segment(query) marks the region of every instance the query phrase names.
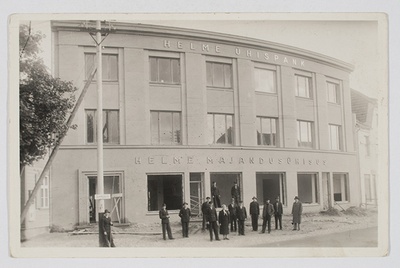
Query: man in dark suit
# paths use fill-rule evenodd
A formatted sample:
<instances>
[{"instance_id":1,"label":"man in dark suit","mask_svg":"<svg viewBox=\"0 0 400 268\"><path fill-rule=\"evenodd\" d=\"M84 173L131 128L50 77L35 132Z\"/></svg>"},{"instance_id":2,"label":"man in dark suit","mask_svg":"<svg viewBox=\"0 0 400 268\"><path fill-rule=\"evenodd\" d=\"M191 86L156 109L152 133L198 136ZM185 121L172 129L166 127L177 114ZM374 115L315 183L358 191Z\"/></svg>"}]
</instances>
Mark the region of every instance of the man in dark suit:
<instances>
[{"instance_id":1,"label":"man in dark suit","mask_svg":"<svg viewBox=\"0 0 400 268\"><path fill-rule=\"evenodd\" d=\"M172 240L173 238L171 230L170 225L169 219L170 217L166 208L166 204L164 203L162 208L159 212L159 216L161 220L162 225L163 239L166 240L166 231L168 234L168 238Z\"/></svg>"},{"instance_id":2,"label":"man in dark suit","mask_svg":"<svg viewBox=\"0 0 400 268\"><path fill-rule=\"evenodd\" d=\"M115 247L111 231L111 226L113 226L110 215L110 212L106 209L104 213L103 218L102 230L104 235L105 247Z\"/></svg>"},{"instance_id":3,"label":"man in dark suit","mask_svg":"<svg viewBox=\"0 0 400 268\"><path fill-rule=\"evenodd\" d=\"M189 224L191 213L190 209L188 207L188 203L185 202L183 205L183 206L180 211L179 216L181 219L182 227L182 231L183 237L188 238L188 234Z\"/></svg>"},{"instance_id":4,"label":"man in dark suit","mask_svg":"<svg viewBox=\"0 0 400 268\"><path fill-rule=\"evenodd\" d=\"M217 184L214 180L212 187L211 186L212 201L215 207L215 208L219 208L221 207L220 198L220 192L217 186Z\"/></svg>"},{"instance_id":5,"label":"man in dark suit","mask_svg":"<svg viewBox=\"0 0 400 268\"><path fill-rule=\"evenodd\" d=\"M212 202L210 202L210 206L209 207L207 216L208 216L209 227L210 237L210 241L213 241L213 233L214 231L215 239L215 240L220 241L219 236L218 223L218 219L216 210Z\"/></svg>"},{"instance_id":6,"label":"man in dark suit","mask_svg":"<svg viewBox=\"0 0 400 268\"><path fill-rule=\"evenodd\" d=\"M238 229L238 234L241 235L245 235L244 230L244 223L247 218L247 214L246 209L243 204L243 201L240 200L239 202L239 206L237 208L237 215L239 228Z\"/></svg>"},{"instance_id":7,"label":"man in dark suit","mask_svg":"<svg viewBox=\"0 0 400 268\"><path fill-rule=\"evenodd\" d=\"M209 228L208 224L206 227L207 219L207 214L209 209L210 197L206 197L206 201L202 204L201 209L203 218L202 225L202 231L206 231L204 230Z\"/></svg>"},{"instance_id":8,"label":"man in dark suit","mask_svg":"<svg viewBox=\"0 0 400 268\"><path fill-rule=\"evenodd\" d=\"M234 183L234 186L232 186L231 191L231 197L234 198L236 205L238 205L238 201L240 200L240 189L236 180Z\"/></svg>"},{"instance_id":9,"label":"man in dark suit","mask_svg":"<svg viewBox=\"0 0 400 268\"><path fill-rule=\"evenodd\" d=\"M268 223L268 233L272 232L271 231L271 220L272 216L274 213L274 209L272 204L271 204L269 199L267 199L264 205L263 212L263 220L262 233L265 233L265 230Z\"/></svg>"},{"instance_id":10,"label":"man in dark suit","mask_svg":"<svg viewBox=\"0 0 400 268\"><path fill-rule=\"evenodd\" d=\"M250 212L252 223L252 227L253 231L257 231L258 229L258 218L260 213L259 202L258 204L257 199L255 196L251 199L253 200L250 204Z\"/></svg>"},{"instance_id":11,"label":"man in dark suit","mask_svg":"<svg viewBox=\"0 0 400 268\"><path fill-rule=\"evenodd\" d=\"M237 205L234 198L232 198L232 202L233 203L229 204L228 208L230 215L230 228L231 232L235 231L236 233L237 229Z\"/></svg>"},{"instance_id":12,"label":"man in dark suit","mask_svg":"<svg viewBox=\"0 0 400 268\"><path fill-rule=\"evenodd\" d=\"M274 209L275 225L275 229L278 229L278 222L279 224L279 229L282 230L282 224L283 206L281 202L280 203L280 198L281 197L277 196L274 205Z\"/></svg>"}]
</instances>

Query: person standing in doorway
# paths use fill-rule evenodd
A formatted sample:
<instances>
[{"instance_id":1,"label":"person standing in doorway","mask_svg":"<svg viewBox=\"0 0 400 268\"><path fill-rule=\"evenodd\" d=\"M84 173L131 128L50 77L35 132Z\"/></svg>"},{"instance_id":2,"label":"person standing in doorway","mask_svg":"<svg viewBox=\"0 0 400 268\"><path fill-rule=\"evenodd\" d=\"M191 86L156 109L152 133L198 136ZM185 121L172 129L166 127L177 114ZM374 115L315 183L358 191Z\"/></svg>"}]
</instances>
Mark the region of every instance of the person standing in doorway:
<instances>
[{"instance_id":1,"label":"person standing in doorway","mask_svg":"<svg viewBox=\"0 0 400 268\"><path fill-rule=\"evenodd\" d=\"M159 216L161 220L163 236L163 239L166 240L166 233L168 233L168 238L171 240L173 240L172 232L170 227L170 223L169 219L170 217L166 208L166 204L164 203L162 208L159 212Z\"/></svg>"},{"instance_id":2,"label":"person standing in doorway","mask_svg":"<svg viewBox=\"0 0 400 268\"><path fill-rule=\"evenodd\" d=\"M243 204L243 201L240 200L239 203L239 205L237 209L237 215L239 228L238 229L238 234L241 235L245 235L244 229L244 225L245 221L247 218L247 214L246 209Z\"/></svg>"},{"instance_id":3,"label":"person standing in doorway","mask_svg":"<svg viewBox=\"0 0 400 268\"><path fill-rule=\"evenodd\" d=\"M301 218L303 207L302 209L302 204L297 196L294 199L294 201L292 209L293 221L292 220L293 227L293 231L298 230L298 231L300 230Z\"/></svg>"},{"instance_id":4,"label":"person standing in doorway","mask_svg":"<svg viewBox=\"0 0 400 268\"><path fill-rule=\"evenodd\" d=\"M111 231L111 226L113 226L110 215L110 212L106 209L103 216L103 223L102 227L103 227L104 240L106 244L105 246L108 247L115 247Z\"/></svg>"},{"instance_id":5,"label":"person standing in doorway","mask_svg":"<svg viewBox=\"0 0 400 268\"><path fill-rule=\"evenodd\" d=\"M265 231L268 224L268 233L272 232L271 231L271 220L272 216L274 213L274 209L272 204L271 204L269 199L267 199L264 205L263 212L263 220L262 233L265 233Z\"/></svg>"},{"instance_id":6,"label":"person standing in doorway","mask_svg":"<svg viewBox=\"0 0 400 268\"><path fill-rule=\"evenodd\" d=\"M282 230L282 224L283 206L281 201L280 203L280 198L278 195L275 200L274 207L275 226L275 229L278 229L278 222L279 224L279 229Z\"/></svg>"},{"instance_id":7,"label":"person standing in doorway","mask_svg":"<svg viewBox=\"0 0 400 268\"><path fill-rule=\"evenodd\" d=\"M255 196L252 198L252 202L250 204L250 212L252 224L252 229L253 231L257 231L258 229L258 218L260 213L260 209L259 204L257 201L257 199Z\"/></svg>"},{"instance_id":8,"label":"person standing in doorway","mask_svg":"<svg viewBox=\"0 0 400 268\"><path fill-rule=\"evenodd\" d=\"M208 217L209 227L210 237L210 241L213 241L213 233L214 231L215 239L215 240L220 241L218 233L218 219L216 210L212 202L210 202L210 206L208 210Z\"/></svg>"},{"instance_id":9,"label":"person standing in doorway","mask_svg":"<svg viewBox=\"0 0 400 268\"><path fill-rule=\"evenodd\" d=\"M220 226L220 234L224 235L223 236L223 240L229 240L229 238L227 237L229 233L229 230L230 214L225 204L222 205L222 209L219 213L219 218L218 218Z\"/></svg>"},{"instance_id":10,"label":"person standing in doorway","mask_svg":"<svg viewBox=\"0 0 400 268\"><path fill-rule=\"evenodd\" d=\"M217 184L214 180L212 187L211 188L212 200L215 207L216 208L222 207L221 206L220 201L220 192L217 186Z\"/></svg>"},{"instance_id":11,"label":"person standing in doorway","mask_svg":"<svg viewBox=\"0 0 400 268\"><path fill-rule=\"evenodd\" d=\"M189 220L190 222L191 213L190 209L188 207L188 203L185 202L179 213L179 217L181 218L182 228L182 234L184 238L188 238Z\"/></svg>"},{"instance_id":12,"label":"person standing in doorway","mask_svg":"<svg viewBox=\"0 0 400 268\"><path fill-rule=\"evenodd\" d=\"M235 201L235 202L237 206L240 199L240 189L236 180L234 183L234 186L232 186L231 191L231 196Z\"/></svg>"},{"instance_id":13,"label":"person standing in doorway","mask_svg":"<svg viewBox=\"0 0 400 268\"><path fill-rule=\"evenodd\" d=\"M237 207L238 207L236 203L234 198L232 198L231 203L232 204L229 204L228 208L230 215L230 228L231 232L236 232L237 230Z\"/></svg>"},{"instance_id":14,"label":"person standing in doorway","mask_svg":"<svg viewBox=\"0 0 400 268\"><path fill-rule=\"evenodd\" d=\"M203 232L210 227L208 225L207 222L207 216L210 204L211 197L206 197L206 201L202 204L201 209L203 218L202 219L202 230Z\"/></svg>"}]
</instances>

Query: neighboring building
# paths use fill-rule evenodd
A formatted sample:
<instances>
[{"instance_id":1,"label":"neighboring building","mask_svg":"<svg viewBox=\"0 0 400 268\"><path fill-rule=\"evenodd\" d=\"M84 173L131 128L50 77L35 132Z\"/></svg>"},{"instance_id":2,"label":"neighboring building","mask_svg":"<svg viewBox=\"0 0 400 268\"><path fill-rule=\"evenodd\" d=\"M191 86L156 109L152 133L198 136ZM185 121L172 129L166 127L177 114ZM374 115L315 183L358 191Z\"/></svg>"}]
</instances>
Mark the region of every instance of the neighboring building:
<instances>
[{"instance_id":1,"label":"neighboring building","mask_svg":"<svg viewBox=\"0 0 400 268\"><path fill-rule=\"evenodd\" d=\"M352 66L339 60L301 49L254 39L201 31L139 24L115 23L116 31L108 36L102 44L104 48L103 62L104 148L105 192L113 195L112 200L106 200L106 208L112 211L112 218L124 222L159 222L158 211L165 201L173 220L178 220L178 210L184 201L188 202L194 212L198 212L198 206L211 191L211 184L215 181L221 193L221 202L227 204L231 198L231 188L237 180L241 197L247 205L255 194L261 202L280 196L285 206L285 213L289 213L294 196L299 196L304 205L304 212L314 212L326 209L338 203L344 208L361 203L357 156L355 150L349 79ZM78 224L86 224L96 220L94 196L96 189L96 82L93 81L75 119L77 129L69 131L51 168L51 225L70 228ZM52 21L55 75L64 80L71 80L81 89L95 58L94 41L79 21Z\"/></svg>"},{"instance_id":2,"label":"neighboring building","mask_svg":"<svg viewBox=\"0 0 400 268\"><path fill-rule=\"evenodd\" d=\"M355 128L358 147L358 153L360 169L361 195L362 204L367 207L370 205L377 205L377 199L378 153L378 118L377 103L376 99L369 98L363 94L352 89L351 94L352 109L356 116L356 128Z\"/></svg>"}]
</instances>

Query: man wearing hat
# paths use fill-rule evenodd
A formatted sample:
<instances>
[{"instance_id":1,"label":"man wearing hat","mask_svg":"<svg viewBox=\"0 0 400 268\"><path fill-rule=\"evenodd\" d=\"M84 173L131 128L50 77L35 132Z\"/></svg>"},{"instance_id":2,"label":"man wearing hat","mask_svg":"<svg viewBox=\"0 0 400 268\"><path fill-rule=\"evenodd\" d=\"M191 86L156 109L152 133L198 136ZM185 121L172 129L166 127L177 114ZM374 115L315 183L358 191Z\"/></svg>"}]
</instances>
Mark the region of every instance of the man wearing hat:
<instances>
[{"instance_id":1,"label":"man wearing hat","mask_svg":"<svg viewBox=\"0 0 400 268\"><path fill-rule=\"evenodd\" d=\"M231 232L237 231L237 209L238 205L236 203L234 198L231 199L231 204L229 204L228 208L230 216L230 226Z\"/></svg>"},{"instance_id":2,"label":"man wearing hat","mask_svg":"<svg viewBox=\"0 0 400 268\"><path fill-rule=\"evenodd\" d=\"M243 204L243 201L240 200L239 203L239 207L238 205L237 210L238 226L239 226L238 230L238 234L241 235L245 235L244 230L244 223L247 218L247 214L246 209Z\"/></svg>"},{"instance_id":3,"label":"man wearing hat","mask_svg":"<svg viewBox=\"0 0 400 268\"><path fill-rule=\"evenodd\" d=\"M238 205L238 201L240 200L240 189L238 185L238 182L236 181L235 180L234 184L231 189L231 197L234 198L236 205Z\"/></svg>"},{"instance_id":4,"label":"man wearing hat","mask_svg":"<svg viewBox=\"0 0 400 268\"><path fill-rule=\"evenodd\" d=\"M201 209L203 218L202 225L202 231L205 231L206 227L207 229L210 227L206 226L207 219L207 215L209 208L210 205L209 204L211 199L210 197L206 197L206 201L202 204Z\"/></svg>"},{"instance_id":5,"label":"man wearing hat","mask_svg":"<svg viewBox=\"0 0 400 268\"><path fill-rule=\"evenodd\" d=\"M166 208L166 204L164 202L163 206L159 212L159 216L161 220L163 236L163 239L166 240L166 231L168 234L168 238L172 240L173 239L171 230L170 225L169 217L170 219L170 217Z\"/></svg>"},{"instance_id":6,"label":"man wearing hat","mask_svg":"<svg viewBox=\"0 0 400 268\"><path fill-rule=\"evenodd\" d=\"M190 209L188 207L188 203L184 202L183 206L180 211L179 214L180 219L181 217L182 229L182 234L184 238L188 238L188 232L189 224L191 213Z\"/></svg>"},{"instance_id":7,"label":"man wearing hat","mask_svg":"<svg viewBox=\"0 0 400 268\"><path fill-rule=\"evenodd\" d=\"M302 211L302 204L297 196L295 196L293 205L292 209L293 221L292 220L293 227L293 231L298 230L299 232L300 228L301 219Z\"/></svg>"},{"instance_id":8,"label":"man wearing hat","mask_svg":"<svg viewBox=\"0 0 400 268\"><path fill-rule=\"evenodd\" d=\"M109 210L106 209L103 216L103 220L102 229L104 236L105 246L108 247L115 247L115 243L114 245L112 234L111 231L111 227L113 224L111 220L110 214Z\"/></svg>"},{"instance_id":9,"label":"man wearing hat","mask_svg":"<svg viewBox=\"0 0 400 268\"><path fill-rule=\"evenodd\" d=\"M269 199L267 199L264 205L263 212L263 220L262 233L265 233L265 231L268 224L268 233L272 232L271 231L271 220L272 216L274 213L274 209L272 204L271 204Z\"/></svg>"},{"instance_id":10,"label":"man wearing hat","mask_svg":"<svg viewBox=\"0 0 400 268\"><path fill-rule=\"evenodd\" d=\"M257 199L255 196L251 199L253 200L250 204L250 212L252 223L252 227L253 231L257 231L258 229L258 218L260 213L259 202L258 204Z\"/></svg>"},{"instance_id":11,"label":"man wearing hat","mask_svg":"<svg viewBox=\"0 0 400 268\"><path fill-rule=\"evenodd\" d=\"M213 233L214 231L215 239L215 240L220 241L219 236L219 230L217 221L218 221L217 213L212 201L211 200L207 215L207 220L209 223L210 241L213 241Z\"/></svg>"},{"instance_id":12,"label":"man wearing hat","mask_svg":"<svg viewBox=\"0 0 400 268\"><path fill-rule=\"evenodd\" d=\"M278 195L275 200L274 207L275 225L275 229L278 229L278 222L279 224L279 229L282 230L282 222L283 206L281 201L280 203L280 198Z\"/></svg>"}]
</instances>

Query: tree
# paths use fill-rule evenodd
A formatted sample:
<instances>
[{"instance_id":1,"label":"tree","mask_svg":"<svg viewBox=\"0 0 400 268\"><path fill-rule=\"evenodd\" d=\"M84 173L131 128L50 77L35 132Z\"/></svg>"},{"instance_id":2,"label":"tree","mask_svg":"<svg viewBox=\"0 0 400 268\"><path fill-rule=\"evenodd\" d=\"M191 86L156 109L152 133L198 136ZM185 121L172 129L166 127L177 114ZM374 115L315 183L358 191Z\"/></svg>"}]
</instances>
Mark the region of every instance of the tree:
<instances>
[{"instance_id":1,"label":"tree","mask_svg":"<svg viewBox=\"0 0 400 268\"><path fill-rule=\"evenodd\" d=\"M40 32L32 33L30 25L20 25L20 89L20 160L20 166L21 170L25 165L29 165L45 156L50 148L54 147L66 133L70 127L66 123L70 110L74 107L75 101L74 93L76 89L71 82L66 82L51 76L43 62L38 56L40 49L40 42L44 36Z\"/></svg>"}]
</instances>

